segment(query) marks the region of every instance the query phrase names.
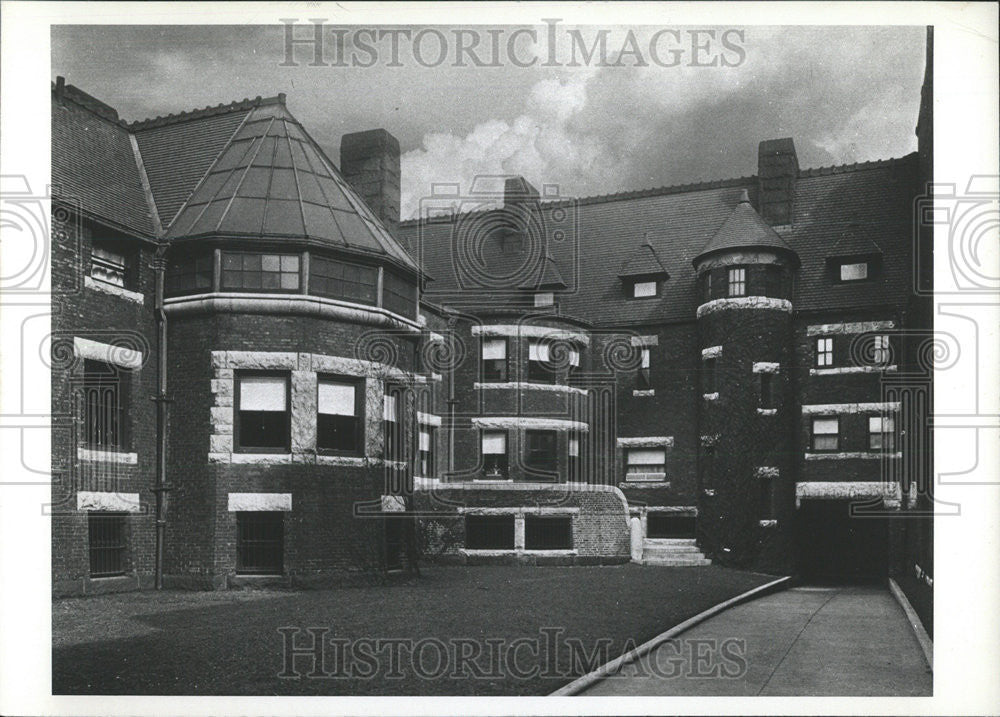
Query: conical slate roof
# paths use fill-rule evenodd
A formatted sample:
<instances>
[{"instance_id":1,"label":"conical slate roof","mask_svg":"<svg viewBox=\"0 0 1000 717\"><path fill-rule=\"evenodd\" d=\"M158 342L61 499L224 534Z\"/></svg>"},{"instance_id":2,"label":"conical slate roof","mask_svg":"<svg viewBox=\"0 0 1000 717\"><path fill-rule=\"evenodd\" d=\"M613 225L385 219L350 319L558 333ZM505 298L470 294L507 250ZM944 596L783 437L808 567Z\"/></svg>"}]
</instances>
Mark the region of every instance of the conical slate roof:
<instances>
[{"instance_id":1,"label":"conical slate roof","mask_svg":"<svg viewBox=\"0 0 1000 717\"><path fill-rule=\"evenodd\" d=\"M623 264L618 274L620 278L643 276L661 276L665 277L669 275L653 246L647 238L644 242L632 252Z\"/></svg>"},{"instance_id":2,"label":"conical slate roof","mask_svg":"<svg viewBox=\"0 0 1000 717\"><path fill-rule=\"evenodd\" d=\"M720 228L694 259L692 263L697 264L700 259L706 255L717 251L761 248L781 250L797 257L793 249L758 215L751 205L747 191L744 189L738 203L730 215Z\"/></svg>"},{"instance_id":3,"label":"conical slate roof","mask_svg":"<svg viewBox=\"0 0 1000 717\"><path fill-rule=\"evenodd\" d=\"M305 238L329 244L333 247L388 257L416 271L416 266L409 255L384 227L301 126L280 103L256 107L235 133L172 221L167 232L167 238L199 236L227 236L251 238Z\"/></svg>"}]
</instances>

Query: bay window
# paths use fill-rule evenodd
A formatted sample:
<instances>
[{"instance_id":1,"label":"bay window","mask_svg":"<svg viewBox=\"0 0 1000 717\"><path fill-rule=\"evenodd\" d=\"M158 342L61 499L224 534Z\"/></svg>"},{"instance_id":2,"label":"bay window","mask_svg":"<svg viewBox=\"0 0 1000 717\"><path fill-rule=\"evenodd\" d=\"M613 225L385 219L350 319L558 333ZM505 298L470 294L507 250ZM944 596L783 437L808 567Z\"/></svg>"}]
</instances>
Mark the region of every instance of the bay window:
<instances>
[{"instance_id":1,"label":"bay window","mask_svg":"<svg viewBox=\"0 0 1000 717\"><path fill-rule=\"evenodd\" d=\"M318 382L317 411L317 448L322 451L330 451L358 454L362 452L363 416L363 384L355 380L328 378L321 377Z\"/></svg>"},{"instance_id":2,"label":"bay window","mask_svg":"<svg viewBox=\"0 0 1000 717\"><path fill-rule=\"evenodd\" d=\"M484 477L495 479L506 479L509 466L507 448L507 433L503 431L483 431L481 435L481 451Z\"/></svg>"},{"instance_id":3,"label":"bay window","mask_svg":"<svg viewBox=\"0 0 1000 717\"><path fill-rule=\"evenodd\" d=\"M494 338L488 339L484 338L481 343L482 365L482 381L487 382L503 382L507 380L507 338Z\"/></svg>"},{"instance_id":4,"label":"bay window","mask_svg":"<svg viewBox=\"0 0 1000 717\"><path fill-rule=\"evenodd\" d=\"M556 381L556 375L550 364L549 345L541 341L529 341L529 348L528 375L528 382L535 383L543 383L554 384Z\"/></svg>"}]
</instances>

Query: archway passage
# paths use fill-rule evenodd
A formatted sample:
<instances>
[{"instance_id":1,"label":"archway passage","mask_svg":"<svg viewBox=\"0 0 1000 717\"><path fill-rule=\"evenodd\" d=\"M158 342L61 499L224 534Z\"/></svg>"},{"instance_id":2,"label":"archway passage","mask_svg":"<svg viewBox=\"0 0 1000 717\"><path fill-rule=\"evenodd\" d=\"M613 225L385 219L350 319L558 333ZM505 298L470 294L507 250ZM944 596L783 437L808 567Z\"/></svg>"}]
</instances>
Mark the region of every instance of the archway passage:
<instances>
[{"instance_id":1,"label":"archway passage","mask_svg":"<svg viewBox=\"0 0 1000 717\"><path fill-rule=\"evenodd\" d=\"M888 538L886 518L863 515L852 516L850 512L851 500L804 499L797 513L798 551L798 564L800 575L809 582L826 583L850 583L873 582L884 580L888 574Z\"/></svg>"}]
</instances>

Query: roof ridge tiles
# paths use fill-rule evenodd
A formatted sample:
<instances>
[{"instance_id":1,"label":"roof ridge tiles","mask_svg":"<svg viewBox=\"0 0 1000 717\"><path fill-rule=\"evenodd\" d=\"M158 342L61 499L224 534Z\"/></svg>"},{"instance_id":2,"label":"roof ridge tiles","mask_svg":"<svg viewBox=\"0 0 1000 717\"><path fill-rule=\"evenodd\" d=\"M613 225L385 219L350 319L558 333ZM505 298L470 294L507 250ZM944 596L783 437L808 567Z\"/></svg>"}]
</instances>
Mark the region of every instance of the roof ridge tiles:
<instances>
[{"instance_id":1,"label":"roof ridge tiles","mask_svg":"<svg viewBox=\"0 0 1000 717\"><path fill-rule=\"evenodd\" d=\"M579 205L595 204L656 196L662 196L686 192L740 186L757 180L757 174L733 178L709 180L671 185L575 198L541 202L542 208L552 208L575 203ZM916 152L900 157L837 165L824 166L800 170L798 178L825 176L895 166L915 156ZM403 220L400 226L410 226L418 224L421 218Z\"/></svg>"},{"instance_id":2,"label":"roof ridge tiles","mask_svg":"<svg viewBox=\"0 0 1000 717\"><path fill-rule=\"evenodd\" d=\"M258 107L277 104L284 105L286 98L285 92L275 96L266 98L259 95L254 98L245 98L227 103L176 113L125 123L126 127L133 131L149 129L182 122L239 111L247 111Z\"/></svg>"}]
</instances>

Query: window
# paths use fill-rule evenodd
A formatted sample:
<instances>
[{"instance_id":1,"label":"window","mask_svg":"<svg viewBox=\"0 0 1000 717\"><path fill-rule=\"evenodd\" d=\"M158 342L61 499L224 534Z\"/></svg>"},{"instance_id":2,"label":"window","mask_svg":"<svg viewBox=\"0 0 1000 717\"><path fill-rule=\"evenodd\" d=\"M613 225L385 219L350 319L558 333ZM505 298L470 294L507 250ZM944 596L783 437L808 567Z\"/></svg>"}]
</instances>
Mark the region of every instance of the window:
<instances>
[{"instance_id":1,"label":"window","mask_svg":"<svg viewBox=\"0 0 1000 717\"><path fill-rule=\"evenodd\" d=\"M566 516L549 516L525 515L525 550L569 550L573 548L572 517Z\"/></svg>"},{"instance_id":2,"label":"window","mask_svg":"<svg viewBox=\"0 0 1000 717\"><path fill-rule=\"evenodd\" d=\"M92 448L107 450L126 450L129 443L127 433L129 382L131 372L101 361L85 359L84 364L82 395L82 416L83 443Z\"/></svg>"},{"instance_id":3,"label":"window","mask_svg":"<svg viewBox=\"0 0 1000 717\"><path fill-rule=\"evenodd\" d=\"M126 517L124 513L88 513L88 524L90 576L95 578L122 575L126 572L125 563L126 539L125 541Z\"/></svg>"},{"instance_id":4,"label":"window","mask_svg":"<svg viewBox=\"0 0 1000 717\"><path fill-rule=\"evenodd\" d=\"M114 243L95 243L92 247L91 275L93 279L124 288L126 284L127 268L127 257L123 250Z\"/></svg>"},{"instance_id":5,"label":"window","mask_svg":"<svg viewBox=\"0 0 1000 717\"><path fill-rule=\"evenodd\" d=\"M890 363L891 359L891 349L889 341L889 336L885 335L876 335L873 340L873 362L877 365L886 365Z\"/></svg>"},{"instance_id":6,"label":"window","mask_svg":"<svg viewBox=\"0 0 1000 717\"><path fill-rule=\"evenodd\" d=\"M885 417L877 416L875 417L869 417L869 449L874 451L895 452L895 440L894 417Z\"/></svg>"},{"instance_id":7,"label":"window","mask_svg":"<svg viewBox=\"0 0 1000 717\"><path fill-rule=\"evenodd\" d=\"M568 473L570 481L582 482L582 477L580 474L580 438L571 434L568 438L567 456L568 454Z\"/></svg>"},{"instance_id":8,"label":"window","mask_svg":"<svg viewBox=\"0 0 1000 717\"><path fill-rule=\"evenodd\" d=\"M779 265L767 265L763 267L764 290L765 296L780 298L784 296L784 279L782 269Z\"/></svg>"},{"instance_id":9,"label":"window","mask_svg":"<svg viewBox=\"0 0 1000 717\"><path fill-rule=\"evenodd\" d=\"M436 434L434 427L425 425L420 427L419 434L419 475L423 477L433 477L435 472L434 453Z\"/></svg>"},{"instance_id":10,"label":"window","mask_svg":"<svg viewBox=\"0 0 1000 717\"><path fill-rule=\"evenodd\" d=\"M816 366L819 367L831 366L833 363L833 338L828 337L817 339L816 348Z\"/></svg>"},{"instance_id":11,"label":"window","mask_svg":"<svg viewBox=\"0 0 1000 717\"><path fill-rule=\"evenodd\" d=\"M534 307L546 307L554 305L554 296L553 292L543 292L534 294Z\"/></svg>"},{"instance_id":12,"label":"window","mask_svg":"<svg viewBox=\"0 0 1000 717\"><path fill-rule=\"evenodd\" d=\"M372 305L376 304L377 278L378 270L374 267L354 264L331 259L311 254L309 269L309 293L328 298Z\"/></svg>"},{"instance_id":13,"label":"window","mask_svg":"<svg viewBox=\"0 0 1000 717\"><path fill-rule=\"evenodd\" d=\"M514 515L465 515L465 548L476 550L513 550L515 546L514 535Z\"/></svg>"},{"instance_id":14,"label":"window","mask_svg":"<svg viewBox=\"0 0 1000 717\"><path fill-rule=\"evenodd\" d=\"M298 291L300 286L300 263L298 254L269 254L224 252L222 256L222 289L242 291Z\"/></svg>"},{"instance_id":15,"label":"window","mask_svg":"<svg viewBox=\"0 0 1000 717\"><path fill-rule=\"evenodd\" d=\"M707 394L715 393L717 389L716 371L717 369L717 360L714 356L703 360L703 380L704 384L703 391Z\"/></svg>"},{"instance_id":16,"label":"window","mask_svg":"<svg viewBox=\"0 0 1000 717\"><path fill-rule=\"evenodd\" d=\"M637 388L640 390L649 390L652 386L651 382L650 363L650 349L644 346L641 351L640 365L637 376Z\"/></svg>"},{"instance_id":17,"label":"window","mask_svg":"<svg viewBox=\"0 0 1000 717\"><path fill-rule=\"evenodd\" d=\"M631 298L643 298L656 297L658 294L658 282L654 281L636 281L631 286Z\"/></svg>"},{"instance_id":18,"label":"window","mask_svg":"<svg viewBox=\"0 0 1000 717\"><path fill-rule=\"evenodd\" d=\"M525 464L528 468L538 471L555 472L557 468L556 443L556 432L548 430L526 430L525 435Z\"/></svg>"},{"instance_id":19,"label":"window","mask_svg":"<svg viewBox=\"0 0 1000 717\"><path fill-rule=\"evenodd\" d=\"M626 450L626 480L658 480L665 474L665 448L638 448Z\"/></svg>"},{"instance_id":20,"label":"window","mask_svg":"<svg viewBox=\"0 0 1000 717\"><path fill-rule=\"evenodd\" d=\"M405 317L414 318L416 314L416 285L413 280L405 279L393 272L386 270L383 276L383 295L382 306L388 310Z\"/></svg>"},{"instance_id":21,"label":"window","mask_svg":"<svg viewBox=\"0 0 1000 717\"><path fill-rule=\"evenodd\" d=\"M506 479L508 472L507 433L502 431L484 431L481 436L481 447L484 476L491 479Z\"/></svg>"},{"instance_id":22,"label":"window","mask_svg":"<svg viewBox=\"0 0 1000 717\"><path fill-rule=\"evenodd\" d=\"M839 267L839 279L843 282L867 280L868 276L868 262L859 262L857 263L842 263Z\"/></svg>"},{"instance_id":23,"label":"window","mask_svg":"<svg viewBox=\"0 0 1000 717\"><path fill-rule=\"evenodd\" d=\"M839 448L839 418L814 418L812 425L812 449L819 451L833 451Z\"/></svg>"},{"instance_id":24,"label":"window","mask_svg":"<svg viewBox=\"0 0 1000 717\"><path fill-rule=\"evenodd\" d=\"M774 378L774 374L770 373L758 373L760 384L760 408L765 409L772 409L775 407L774 402L773 388Z\"/></svg>"},{"instance_id":25,"label":"window","mask_svg":"<svg viewBox=\"0 0 1000 717\"><path fill-rule=\"evenodd\" d=\"M237 574L260 575L279 575L283 573L283 512L251 511L236 513L237 527L237 561L236 570Z\"/></svg>"},{"instance_id":26,"label":"window","mask_svg":"<svg viewBox=\"0 0 1000 717\"><path fill-rule=\"evenodd\" d=\"M758 486L757 505L757 514L760 520L767 520L773 518L773 503L772 499L773 479L765 476L761 476L757 478Z\"/></svg>"},{"instance_id":27,"label":"window","mask_svg":"<svg viewBox=\"0 0 1000 717\"><path fill-rule=\"evenodd\" d=\"M728 270L728 295L732 297L746 296L746 268L733 268Z\"/></svg>"},{"instance_id":28,"label":"window","mask_svg":"<svg viewBox=\"0 0 1000 717\"><path fill-rule=\"evenodd\" d=\"M489 339L483 338L481 343L482 359L482 381L487 382L502 382L507 380L507 338Z\"/></svg>"},{"instance_id":29,"label":"window","mask_svg":"<svg viewBox=\"0 0 1000 717\"><path fill-rule=\"evenodd\" d=\"M580 364L580 353L578 349L574 347L570 347L568 350L569 375L571 376L579 370Z\"/></svg>"},{"instance_id":30,"label":"window","mask_svg":"<svg viewBox=\"0 0 1000 717\"><path fill-rule=\"evenodd\" d=\"M362 399L364 393L361 382L339 379L320 378L318 382L317 411L317 448L321 450L356 453L362 453L363 414Z\"/></svg>"},{"instance_id":31,"label":"window","mask_svg":"<svg viewBox=\"0 0 1000 717\"><path fill-rule=\"evenodd\" d=\"M290 434L288 376L280 374L244 374L237 374L238 405L236 432L236 445L238 450L248 452L289 451Z\"/></svg>"},{"instance_id":32,"label":"window","mask_svg":"<svg viewBox=\"0 0 1000 717\"><path fill-rule=\"evenodd\" d=\"M403 398L401 387L387 387L383 400L384 455L387 460L404 460L405 453L403 444L404 436L400 412L401 399Z\"/></svg>"},{"instance_id":33,"label":"window","mask_svg":"<svg viewBox=\"0 0 1000 717\"><path fill-rule=\"evenodd\" d=\"M211 291L213 287L213 257L210 255L194 258L187 257L173 261L169 264L165 275L165 291L172 295Z\"/></svg>"},{"instance_id":34,"label":"window","mask_svg":"<svg viewBox=\"0 0 1000 717\"><path fill-rule=\"evenodd\" d=\"M528 375L528 382L537 383L547 383L554 384L556 381L556 376L549 363L549 345L540 341L529 341L529 348Z\"/></svg>"}]
</instances>

